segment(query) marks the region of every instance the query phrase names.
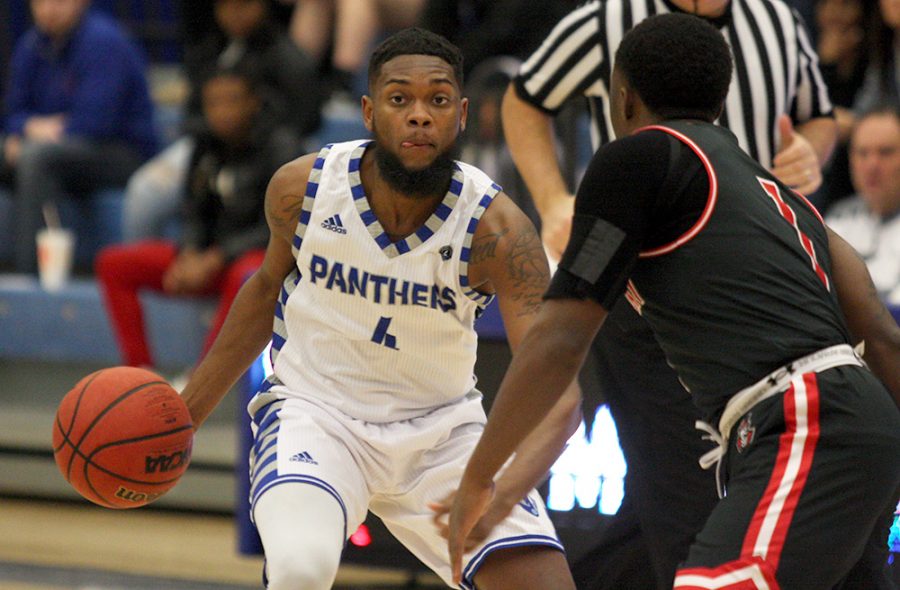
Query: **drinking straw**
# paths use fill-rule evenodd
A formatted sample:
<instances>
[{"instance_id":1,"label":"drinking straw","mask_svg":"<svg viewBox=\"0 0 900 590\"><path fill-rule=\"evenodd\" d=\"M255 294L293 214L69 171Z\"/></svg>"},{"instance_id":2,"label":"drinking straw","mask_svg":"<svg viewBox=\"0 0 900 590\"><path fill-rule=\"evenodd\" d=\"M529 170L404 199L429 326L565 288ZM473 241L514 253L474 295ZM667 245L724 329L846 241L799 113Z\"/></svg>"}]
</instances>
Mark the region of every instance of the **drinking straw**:
<instances>
[{"instance_id":1,"label":"drinking straw","mask_svg":"<svg viewBox=\"0 0 900 590\"><path fill-rule=\"evenodd\" d=\"M42 205L42 210L45 223L49 229L61 229L61 223L58 210L55 204L51 202L47 202Z\"/></svg>"}]
</instances>

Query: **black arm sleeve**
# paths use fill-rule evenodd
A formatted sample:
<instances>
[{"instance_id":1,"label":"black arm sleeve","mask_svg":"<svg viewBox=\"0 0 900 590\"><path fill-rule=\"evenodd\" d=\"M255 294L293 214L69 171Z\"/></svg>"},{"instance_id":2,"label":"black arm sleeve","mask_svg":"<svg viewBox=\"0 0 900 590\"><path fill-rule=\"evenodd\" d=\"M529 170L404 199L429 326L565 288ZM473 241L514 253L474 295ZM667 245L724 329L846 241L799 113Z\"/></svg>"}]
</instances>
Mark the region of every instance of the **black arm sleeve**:
<instances>
[{"instance_id":1,"label":"black arm sleeve","mask_svg":"<svg viewBox=\"0 0 900 590\"><path fill-rule=\"evenodd\" d=\"M571 238L547 294L546 298L593 298L608 310L622 293L640 252L648 241L657 241L655 221L663 216L664 199L660 199L660 193L669 172L672 145L666 133L655 131L646 131L603 146L593 157L577 193Z\"/></svg>"}]
</instances>

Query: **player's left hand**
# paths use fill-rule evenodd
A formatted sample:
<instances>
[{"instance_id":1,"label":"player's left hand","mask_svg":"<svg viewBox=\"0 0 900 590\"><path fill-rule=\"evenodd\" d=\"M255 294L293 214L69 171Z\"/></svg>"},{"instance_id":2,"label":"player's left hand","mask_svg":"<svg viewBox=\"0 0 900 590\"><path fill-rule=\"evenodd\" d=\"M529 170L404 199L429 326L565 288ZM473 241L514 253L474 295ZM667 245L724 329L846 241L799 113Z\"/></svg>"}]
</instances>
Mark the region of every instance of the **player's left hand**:
<instances>
[{"instance_id":1,"label":"player's left hand","mask_svg":"<svg viewBox=\"0 0 900 590\"><path fill-rule=\"evenodd\" d=\"M778 123L781 136L781 145L773 160L772 174L785 184L804 195L809 195L819 188L822 183L821 169L817 154L810 142L801 134L796 132L788 115L782 114L779 119Z\"/></svg>"},{"instance_id":2,"label":"player's left hand","mask_svg":"<svg viewBox=\"0 0 900 590\"><path fill-rule=\"evenodd\" d=\"M448 532L448 545L453 583L458 586L461 582L462 572L462 560L466 550L466 541L485 513L494 495L494 485L492 481L486 485L475 483L464 477L455 496L449 513Z\"/></svg>"}]
</instances>

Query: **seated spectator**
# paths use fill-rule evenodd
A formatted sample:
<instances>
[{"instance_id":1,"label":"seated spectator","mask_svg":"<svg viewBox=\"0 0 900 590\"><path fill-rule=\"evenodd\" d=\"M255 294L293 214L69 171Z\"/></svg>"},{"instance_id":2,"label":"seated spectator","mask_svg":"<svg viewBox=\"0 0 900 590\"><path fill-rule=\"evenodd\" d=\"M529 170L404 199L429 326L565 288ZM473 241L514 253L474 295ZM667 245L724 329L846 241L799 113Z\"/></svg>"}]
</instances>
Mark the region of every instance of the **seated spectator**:
<instances>
[{"instance_id":1,"label":"seated spectator","mask_svg":"<svg viewBox=\"0 0 900 590\"><path fill-rule=\"evenodd\" d=\"M900 105L900 80L897 75L900 52L900 46L898 34L900 30L900 0L879 0L878 20L869 25L866 37L870 39L868 65L863 84L855 98L854 110L857 114L867 112L884 104Z\"/></svg>"},{"instance_id":2,"label":"seated spectator","mask_svg":"<svg viewBox=\"0 0 900 590\"><path fill-rule=\"evenodd\" d=\"M469 75L479 64L492 57L511 56L523 60L538 48L557 22L575 7L576 0L555 0L551 2L536 2L532 0L426 0L419 26L443 36L459 47L464 57L465 76Z\"/></svg>"},{"instance_id":3,"label":"seated spectator","mask_svg":"<svg viewBox=\"0 0 900 590\"><path fill-rule=\"evenodd\" d=\"M852 180L856 191L854 196L838 202L829 212L826 218L828 225L852 245L865 260L877 290L890 305L900 305L900 110L890 107L869 112L860 118L852 132L849 157Z\"/></svg>"},{"instance_id":4,"label":"seated spectator","mask_svg":"<svg viewBox=\"0 0 900 590\"><path fill-rule=\"evenodd\" d=\"M295 5L290 27L290 34L295 43L319 62L321 70L331 76L331 95L341 102L352 100L358 103L358 97L354 87L354 80L364 69L371 47L381 32L409 27L416 23L426 0L280 0Z\"/></svg>"},{"instance_id":5,"label":"seated spectator","mask_svg":"<svg viewBox=\"0 0 900 590\"><path fill-rule=\"evenodd\" d=\"M188 46L185 61L189 90L182 136L139 170L129 181L126 193L123 233L124 241L131 242L165 235L165 227L178 215L184 196L182 189L195 134L202 127L201 82L211 72L222 67L239 67L254 71L259 79L265 114L301 138L319 127L321 99L315 79L315 69L312 60L289 40L286 32L270 19L268 0L215 0L213 7L216 29L204 38Z\"/></svg>"},{"instance_id":6,"label":"seated spectator","mask_svg":"<svg viewBox=\"0 0 900 590\"><path fill-rule=\"evenodd\" d=\"M855 116L852 110L857 95L863 84L869 60L869 47L866 42L866 31L875 29L880 26L881 20L876 2L870 0L816 0L815 5L815 21L817 33L817 47L820 69L834 107L835 119L838 125L838 142L830 162L824 170L822 189L815 194L823 211L837 200L853 191L849 173L848 144Z\"/></svg>"},{"instance_id":7,"label":"seated spectator","mask_svg":"<svg viewBox=\"0 0 900 590\"><path fill-rule=\"evenodd\" d=\"M3 159L12 172L16 215L15 262L18 271L32 273L36 270L35 234L42 224L41 210L43 203L62 200L68 196L84 198L103 188L123 186L131 174L156 151L156 134L153 127L153 108L145 75L145 62L137 47L113 20L89 10L90 0L29 0L35 25L18 42L13 55L6 99L6 137L3 143Z\"/></svg>"},{"instance_id":8,"label":"seated spectator","mask_svg":"<svg viewBox=\"0 0 900 590\"><path fill-rule=\"evenodd\" d=\"M133 366L153 366L138 291L147 288L173 295L220 295L220 303L203 352L211 346L243 281L262 261L268 234L263 205L268 180L282 164L300 155L302 150L295 136L271 125L262 114L262 99L256 83L248 73L232 69L216 72L202 86L202 108L205 118L205 130L197 134L186 180L186 197L182 220L185 232L180 244L159 240L110 246L100 252L96 265L96 272L124 362Z\"/></svg>"}]
</instances>

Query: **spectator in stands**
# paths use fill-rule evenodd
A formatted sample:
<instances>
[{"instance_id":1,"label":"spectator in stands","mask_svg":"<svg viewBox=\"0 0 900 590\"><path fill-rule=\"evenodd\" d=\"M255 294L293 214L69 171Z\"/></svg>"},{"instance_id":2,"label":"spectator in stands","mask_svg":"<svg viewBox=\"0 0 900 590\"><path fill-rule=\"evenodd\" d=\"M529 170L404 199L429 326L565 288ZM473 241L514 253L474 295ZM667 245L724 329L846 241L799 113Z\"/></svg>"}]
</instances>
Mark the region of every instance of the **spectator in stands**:
<instances>
[{"instance_id":1,"label":"spectator in stands","mask_svg":"<svg viewBox=\"0 0 900 590\"><path fill-rule=\"evenodd\" d=\"M576 4L575 0L553 0L549 2L536 2L532 0L426 0L420 22L422 27L445 37L459 47L464 57L464 71L467 77L476 66L491 57L505 55L524 60L539 46L556 22L568 13Z\"/></svg>"},{"instance_id":2,"label":"spectator in stands","mask_svg":"<svg viewBox=\"0 0 900 590\"><path fill-rule=\"evenodd\" d=\"M879 293L889 304L900 305L900 111L893 106L875 110L861 116L852 133L850 148L850 168L856 194L837 203L827 215L826 220L833 230L850 243L865 260Z\"/></svg>"},{"instance_id":3,"label":"spectator in stands","mask_svg":"<svg viewBox=\"0 0 900 590\"><path fill-rule=\"evenodd\" d=\"M177 216L184 198L184 180L197 131L202 128L201 83L210 72L222 67L241 67L255 71L261 83L260 87L265 115L294 133L299 139L315 130L319 126L321 101L312 60L290 40L285 31L269 17L269 0L215 0L213 7L217 28L200 41L188 46L185 61L189 90L182 136L139 170L129 181L126 194L123 235L125 241L130 242L164 236L166 226Z\"/></svg>"},{"instance_id":4,"label":"spectator in stands","mask_svg":"<svg viewBox=\"0 0 900 590\"><path fill-rule=\"evenodd\" d=\"M846 144L858 116L887 105L900 106L900 80L897 76L900 53L900 37L896 34L900 26L900 0L878 0L874 11L870 10L870 3L875 0L821 0L825 6L830 1L844 5L839 16L833 11L824 10L824 18L817 19L818 28L834 40L832 44L819 42L819 49L823 51L823 64L829 51L829 45L843 56L833 56L837 68L844 70L844 80L835 77L835 72L826 66L822 71L830 88L835 88L838 105L844 105L852 92L852 110L836 109L836 118L839 125L840 139ZM865 64L865 71L861 83L850 67L857 39L861 34L865 54L857 60ZM833 201L835 196L842 197L852 190L852 186L831 181L834 186L827 196ZM851 6L855 1L861 4L861 25L848 25L855 9ZM821 205L827 206L831 203L827 201ZM860 67L859 62L853 69Z\"/></svg>"},{"instance_id":5,"label":"spectator in stands","mask_svg":"<svg viewBox=\"0 0 900 590\"><path fill-rule=\"evenodd\" d=\"M900 104L900 85L896 70L900 48L897 42L897 31L900 27L900 0L879 0L880 23L876 26L871 27L872 45L869 56L869 64L864 83L854 103L854 112L859 113L867 112L878 106L886 104Z\"/></svg>"},{"instance_id":6,"label":"spectator in stands","mask_svg":"<svg viewBox=\"0 0 900 590\"><path fill-rule=\"evenodd\" d=\"M17 270L28 273L36 270L35 234L41 225L41 208L44 203L58 201L68 196L85 198L99 189L124 185L131 174L157 149L153 118L153 107L145 74L145 62L139 50L116 22L89 9L90 0L29 0L35 25L18 42L13 56L6 96L6 137L3 143L3 160L13 171L16 214L15 262Z\"/></svg>"},{"instance_id":7,"label":"spectator in stands","mask_svg":"<svg viewBox=\"0 0 900 590\"><path fill-rule=\"evenodd\" d=\"M852 114L847 112L863 84L869 59L869 47L865 42L865 32L875 23L881 23L874 0L819 0L816 5L817 52L819 56L821 73L828 87L830 96L834 104L840 139L848 139L853 126Z\"/></svg>"},{"instance_id":8,"label":"spectator in stands","mask_svg":"<svg viewBox=\"0 0 900 590\"><path fill-rule=\"evenodd\" d=\"M268 180L278 167L303 152L295 135L271 124L270 120L262 115L262 90L249 72L231 68L214 72L202 86L202 106L206 129L197 134L186 180L186 197L182 220L184 231L181 243L159 240L106 247L98 256L96 271L124 361L132 366L154 366L149 350L138 292L142 289L151 289L174 295L220 295L220 303L203 353L213 341L242 282L262 261L268 234L263 205Z\"/></svg>"},{"instance_id":9,"label":"spectator in stands","mask_svg":"<svg viewBox=\"0 0 900 590\"><path fill-rule=\"evenodd\" d=\"M818 0L815 4L816 46L820 61L820 69L834 106L834 113L838 128L838 142L831 161L823 172L823 186L816 194L819 206L825 210L836 201L854 190L850 179L847 148L855 117L853 108L856 97L863 85L869 60L871 42L867 43L865 32L882 26L876 0Z\"/></svg>"},{"instance_id":10,"label":"spectator in stands","mask_svg":"<svg viewBox=\"0 0 900 590\"><path fill-rule=\"evenodd\" d=\"M358 101L358 95L354 87L354 82L367 63L371 47L381 32L409 27L417 23L425 0L280 0L295 5L289 32L295 43L320 63L320 70L331 77L331 94L339 102Z\"/></svg>"}]
</instances>

